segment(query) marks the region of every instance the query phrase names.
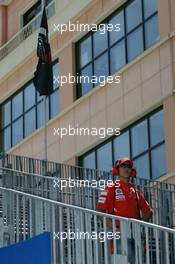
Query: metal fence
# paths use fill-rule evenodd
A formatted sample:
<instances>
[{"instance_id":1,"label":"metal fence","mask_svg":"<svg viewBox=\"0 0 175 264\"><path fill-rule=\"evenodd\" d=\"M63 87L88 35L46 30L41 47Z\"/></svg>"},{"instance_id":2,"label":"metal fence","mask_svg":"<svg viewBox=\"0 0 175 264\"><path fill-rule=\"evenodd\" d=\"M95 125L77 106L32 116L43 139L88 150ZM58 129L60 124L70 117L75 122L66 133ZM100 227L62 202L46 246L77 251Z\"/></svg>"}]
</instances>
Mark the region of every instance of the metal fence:
<instances>
[{"instance_id":1,"label":"metal fence","mask_svg":"<svg viewBox=\"0 0 175 264\"><path fill-rule=\"evenodd\" d=\"M0 167L1 182L1 186L17 190L47 198L57 201L79 206L85 208L95 210L99 194L105 186L106 183L107 182L101 179L94 181L93 177L90 177L87 179L76 179L75 174L67 173L73 171L68 165L60 164L59 169L59 173L52 175L43 175L20 171L9 168ZM173 228L175 225L175 187L174 185L156 181L150 181L141 179L137 179L136 184L137 188L141 190L145 197L151 205L154 211L153 217L151 222L168 227ZM85 171L85 169L75 167L75 170L81 170ZM91 175L88 173L83 173L86 175ZM92 171L92 176L94 175L94 171ZM69 168L69 170L65 169Z\"/></svg>"},{"instance_id":2,"label":"metal fence","mask_svg":"<svg viewBox=\"0 0 175 264\"><path fill-rule=\"evenodd\" d=\"M53 237L53 264L60 264L66 263L73 264L86 264L90 263L95 264L113 264L120 260L119 263L126 264L131 260L131 244L132 246L132 252L135 256L134 263L140 264L145 263L150 264L171 264L175 263L174 248L175 250L175 230L136 220L118 217L105 214L88 209L67 204L41 197L2 187L0 187L0 192L2 199L2 211L0 215L0 246L8 245L32 237L45 231L51 232ZM113 243L114 253L112 256L109 250L109 244ZM110 218L112 222L112 227L107 226ZM118 229L118 220L120 223L120 229Z\"/></svg>"}]
</instances>

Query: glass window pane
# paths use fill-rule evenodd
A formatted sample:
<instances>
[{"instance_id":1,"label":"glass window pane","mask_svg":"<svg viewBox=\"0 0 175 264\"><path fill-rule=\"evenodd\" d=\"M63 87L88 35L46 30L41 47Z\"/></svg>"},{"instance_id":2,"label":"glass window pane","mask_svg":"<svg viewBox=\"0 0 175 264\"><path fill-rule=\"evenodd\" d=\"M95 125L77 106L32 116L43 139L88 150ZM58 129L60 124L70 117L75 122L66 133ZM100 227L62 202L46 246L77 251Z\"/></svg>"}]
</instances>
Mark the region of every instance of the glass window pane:
<instances>
[{"instance_id":1,"label":"glass window pane","mask_svg":"<svg viewBox=\"0 0 175 264\"><path fill-rule=\"evenodd\" d=\"M5 129L4 130L4 142L3 143L4 147L4 151L6 151L11 148L11 126L10 126Z\"/></svg>"},{"instance_id":2,"label":"glass window pane","mask_svg":"<svg viewBox=\"0 0 175 264\"><path fill-rule=\"evenodd\" d=\"M35 4L27 11L26 12L23 16L23 26L24 26L30 22L41 10L41 1L37 1L36 4Z\"/></svg>"},{"instance_id":3,"label":"glass window pane","mask_svg":"<svg viewBox=\"0 0 175 264\"><path fill-rule=\"evenodd\" d=\"M24 90L24 105L25 111L26 111L33 106L34 106L35 102L35 88L33 84L33 83L29 84Z\"/></svg>"},{"instance_id":4,"label":"glass window pane","mask_svg":"<svg viewBox=\"0 0 175 264\"><path fill-rule=\"evenodd\" d=\"M111 74L114 74L116 72L126 64L125 47L125 41L121 41L112 48L111 47L110 54L111 71Z\"/></svg>"},{"instance_id":5,"label":"glass window pane","mask_svg":"<svg viewBox=\"0 0 175 264\"><path fill-rule=\"evenodd\" d=\"M144 49L143 44L143 32L142 27L139 27L139 28L130 34L129 35L127 39L128 58L128 61L130 61L132 60L137 56L142 53Z\"/></svg>"},{"instance_id":6,"label":"glass window pane","mask_svg":"<svg viewBox=\"0 0 175 264\"><path fill-rule=\"evenodd\" d=\"M146 179L150 179L149 161L149 159L148 154L146 154L142 156L137 159L134 160L134 167L136 167L137 173L137 177Z\"/></svg>"},{"instance_id":7,"label":"glass window pane","mask_svg":"<svg viewBox=\"0 0 175 264\"><path fill-rule=\"evenodd\" d=\"M148 137L147 124L147 120L144 121L138 124L131 129L132 149L132 154L134 157L140 154L144 151L148 149Z\"/></svg>"},{"instance_id":8,"label":"glass window pane","mask_svg":"<svg viewBox=\"0 0 175 264\"><path fill-rule=\"evenodd\" d=\"M120 13L116 14L113 18L109 20L109 24L112 24L114 28L114 30L110 31L109 30L110 41L110 45L111 45L120 39L124 36L124 14L123 9ZM115 26L118 24L120 24L120 31L116 30Z\"/></svg>"},{"instance_id":9,"label":"glass window pane","mask_svg":"<svg viewBox=\"0 0 175 264\"><path fill-rule=\"evenodd\" d=\"M145 24L145 32L146 48L148 48L152 46L152 45L159 41L160 37L159 35L158 22L158 17L157 15L147 21Z\"/></svg>"},{"instance_id":10,"label":"glass window pane","mask_svg":"<svg viewBox=\"0 0 175 264\"><path fill-rule=\"evenodd\" d=\"M41 127L44 123L45 122L45 118L44 113L45 113L44 108L44 101L40 101L42 102L38 103L37 108L37 128ZM47 107L46 105L47 109L47 122L49 119L49 115L48 100L48 96L47 99Z\"/></svg>"},{"instance_id":11,"label":"glass window pane","mask_svg":"<svg viewBox=\"0 0 175 264\"><path fill-rule=\"evenodd\" d=\"M164 114L163 110L161 110L150 117L150 130L151 142L151 146L153 146L164 140Z\"/></svg>"},{"instance_id":12,"label":"glass window pane","mask_svg":"<svg viewBox=\"0 0 175 264\"><path fill-rule=\"evenodd\" d=\"M27 136L33 132L36 128L36 119L35 112L35 108L33 108L33 109L26 113L24 117L25 127L25 136Z\"/></svg>"},{"instance_id":13,"label":"glass window pane","mask_svg":"<svg viewBox=\"0 0 175 264\"><path fill-rule=\"evenodd\" d=\"M160 177L162 175L166 174L167 169L166 167L166 163L165 148L165 144L162 144L162 145L152 150L151 154L152 160L152 177L155 178Z\"/></svg>"},{"instance_id":14,"label":"glass window pane","mask_svg":"<svg viewBox=\"0 0 175 264\"><path fill-rule=\"evenodd\" d=\"M40 96L39 92L37 91L36 90L37 98L37 102L41 102L39 101L44 100L44 97L46 96Z\"/></svg>"},{"instance_id":15,"label":"glass window pane","mask_svg":"<svg viewBox=\"0 0 175 264\"><path fill-rule=\"evenodd\" d=\"M107 77L108 75L108 53L105 53L105 54L101 56L101 57L96 60L95 59L94 66L94 75L97 77L103 76Z\"/></svg>"},{"instance_id":16,"label":"glass window pane","mask_svg":"<svg viewBox=\"0 0 175 264\"><path fill-rule=\"evenodd\" d=\"M12 144L14 145L16 144L23 139L23 118L21 118L19 119L12 124Z\"/></svg>"},{"instance_id":17,"label":"glass window pane","mask_svg":"<svg viewBox=\"0 0 175 264\"><path fill-rule=\"evenodd\" d=\"M132 3L127 6L126 11L126 18L127 32L128 32L134 28L139 24L142 22L142 15L141 0L134 0Z\"/></svg>"},{"instance_id":18,"label":"glass window pane","mask_svg":"<svg viewBox=\"0 0 175 264\"><path fill-rule=\"evenodd\" d=\"M130 153L129 146L130 148L129 139L129 133L128 131L124 133L119 136L117 136L114 140L114 157L115 161L118 159L122 157L130 157Z\"/></svg>"},{"instance_id":19,"label":"glass window pane","mask_svg":"<svg viewBox=\"0 0 175 264\"><path fill-rule=\"evenodd\" d=\"M53 93L51 94L50 99L50 104L51 118L52 118L58 114L59 112L59 89L57 90Z\"/></svg>"},{"instance_id":20,"label":"glass window pane","mask_svg":"<svg viewBox=\"0 0 175 264\"><path fill-rule=\"evenodd\" d=\"M56 80L54 82L54 88L53 86L54 89L58 88L59 84L57 80L58 79L59 71L60 73L59 68L59 63L55 63L53 66L53 76L54 76L56 77L52 80Z\"/></svg>"},{"instance_id":21,"label":"glass window pane","mask_svg":"<svg viewBox=\"0 0 175 264\"><path fill-rule=\"evenodd\" d=\"M97 168L98 170L107 171L111 171L112 165L112 146L111 142L110 142L106 144L101 147L97 150Z\"/></svg>"},{"instance_id":22,"label":"glass window pane","mask_svg":"<svg viewBox=\"0 0 175 264\"><path fill-rule=\"evenodd\" d=\"M105 50L106 50L108 45L107 36L107 30L108 29L104 30L104 27L106 27L106 25L104 25L103 29L105 32L105 33L104 35L102 29L100 30L102 31L98 31L93 34L93 43L94 53L94 57L98 56L100 54ZM102 26L100 27L102 28Z\"/></svg>"},{"instance_id":23,"label":"glass window pane","mask_svg":"<svg viewBox=\"0 0 175 264\"><path fill-rule=\"evenodd\" d=\"M23 114L23 99L22 92L21 92L18 94L14 97L13 96L12 103L12 118L13 120L17 118L18 117Z\"/></svg>"},{"instance_id":24,"label":"glass window pane","mask_svg":"<svg viewBox=\"0 0 175 264\"><path fill-rule=\"evenodd\" d=\"M11 101L8 101L8 102L2 105L2 127L4 127L8 125L9 123L10 125L11 119Z\"/></svg>"},{"instance_id":25,"label":"glass window pane","mask_svg":"<svg viewBox=\"0 0 175 264\"><path fill-rule=\"evenodd\" d=\"M92 169L96 169L95 166L95 152L93 152L87 155L83 158L83 167Z\"/></svg>"},{"instance_id":26,"label":"glass window pane","mask_svg":"<svg viewBox=\"0 0 175 264\"><path fill-rule=\"evenodd\" d=\"M80 65L81 68L87 64L92 60L92 51L91 40L91 36L90 36L84 40L80 43L79 51Z\"/></svg>"},{"instance_id":27,"label":"glass window pane","mask_svg":"<svg viewBox=\"0 0 175 264\"><path fill-rule=\"evenodd\" d=\"M145 0L143 1L144 5L144 17L146 18L150 16L155 12L157 11L157 0Z\"/></svg>"},{"instance_id":28,"label":"glass window pane","mask_svg":"<svg viewBox=\"0 0 175 264\"><path fill-rule=\"evenodd\" d=\"M92 64L91 64L89 65L81 71L81 76L83 76L82 81L80 85L81 85L81 95L83 95L90 91L93 87L93 85L90 80L92 79L90 79L92 75Z\"/></svg>"}]
</instances>

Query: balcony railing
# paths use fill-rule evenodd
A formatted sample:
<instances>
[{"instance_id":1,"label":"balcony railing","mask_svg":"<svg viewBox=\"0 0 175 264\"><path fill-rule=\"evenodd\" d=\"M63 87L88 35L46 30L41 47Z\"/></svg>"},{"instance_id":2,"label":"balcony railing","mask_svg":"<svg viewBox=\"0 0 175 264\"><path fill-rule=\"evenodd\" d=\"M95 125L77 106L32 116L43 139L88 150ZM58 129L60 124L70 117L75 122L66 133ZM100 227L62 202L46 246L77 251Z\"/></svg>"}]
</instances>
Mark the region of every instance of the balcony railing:
<instances>
[{"instance_id":1,"label":"balcony railing","mask_svg":"<svg viewBox=\"0 0 175 264\"><path fill-rule=\"evenodd\" d=\"M29 23L19 31L6 43L0 48L0 61L4 58L15 49L25 40L33 33L39 28L40 24L41 16L41 11L36 17L32 19L30 23ZM54 15L55 13L55 1L53 1L47 6L46 10L48 19Z\"/></svg>"},{"instance_id":2,"label":"balcony railing","mask_svg":"<svg viewBox=\"0 0 175 264\"><path fill-rule=\"evenodd\" d=\"M175 243L175 230L152 224L137 220L114 216L56 201L11 189L0 187L0 193L3 202L2 205L3 211L0 217L0 247L19 242L32 237L46 231L51 232L53 239L52 243L53 257L53 264L59 263L62 264L80 264L84 263L103 264L128 263L130 257L129 250L129 245L132 241L132 249L135 254L135 264L171 264L175 263L175 255L174 251ZM114 249L114 256L110 255L109 244L113 241ZM112 222L112 226L110 229L106 222L110 218ZM120 224L120 229L117 228L116 219ZM118 246L120 242L120 253Z\"/></svg>"},{"instance_id":3,"label":"balcony railing","mask_svg":"<svg viewBox=\"0 0 175 264\"><path fill-rule=\"evenodd\" d=\"M1 177L1 186L25 192L58 201L86 208L95 210L99 194L104 186L107 179L112 179L112 172L106 172L68 165L49 161L47 162L40 160L21 156L17 156L9 154L3 154L1 157L0 173ZM154 223L173 228L175 225L175 185L162 182L138 178L135 181L135 186L142 191L142 192L151 205L154 211L152 222ZM69 183L70 179L74 185L74 187ZM97 182L97 188L94 184L94 181Z\"/></svg>"}]
</instances>

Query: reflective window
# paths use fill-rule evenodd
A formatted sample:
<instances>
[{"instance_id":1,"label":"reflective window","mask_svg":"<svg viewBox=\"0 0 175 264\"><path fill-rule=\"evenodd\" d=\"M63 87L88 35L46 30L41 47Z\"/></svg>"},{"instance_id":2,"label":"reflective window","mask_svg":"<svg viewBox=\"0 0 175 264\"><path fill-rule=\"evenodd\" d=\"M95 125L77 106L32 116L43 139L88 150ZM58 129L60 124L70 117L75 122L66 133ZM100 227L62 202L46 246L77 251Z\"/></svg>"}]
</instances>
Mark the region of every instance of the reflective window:
<instances>
[{"instance_id":1,"label":"reflective window","mask_svg":"<svg viewBox=\"0 0 175 264\"><path fill-rule=\"evenodd\" d=\"M127 32L131 31L134 28L139 25L142 21L142 9L141 0L135 0L131 2L126 9L126 22Z\"/></svg>"},{"instance_id":2,"label":"reflective window","mask_svg":"<svg viewBox=\"0 0 175 264\"><path fill-rule=\"evenodd\" d=\"M40 11L41 13L41 0L38 0L31 8L24 13L23 18L23 26L24 26L30 22L33 18L39 14ZM46 6L50 4L53 0L46 0L45 2Z\"/></svg>"},{"instance_id":3,"label":"reflective window","mask_svg":"<svg viewBox=\"0 0 175 264\"><path fill-rule=\"evenodd\" d=\"M24 117L25 131L25 136L26 136L32 133L36 128L36 115L35 108L33 108L33 109L26 113Z\"/></svg>"},{"instance_id":4,"label":"reflective window","mask_svg":"<svg viewBox=\"0 0 175 264\"><path fill-rule=\"evenodd\" d=\"M108 46L107 35L107 30L105 30L105 34L104 34L100 31L96 31L98 32L94 33L93 37L94 47L94 57L96 57L100 54L105 50L106 50Z\"/></svg>"},{"instance_id":5,"label":"reflective window","mask_svg":"<svg viewBox=\"0 0 175 264\"><path fill-rule=\"evenodd\" d=\"M163 110L155 114L150 117L150 135L151 145L153 146L159 143L164 140L164 114Z\"/></svg>"},{"instance_id":6,"label":"reflective window","mask_svg":"<svg viewBox=\"0 0 175 264\"><path fill-rule=\"evenodd\" d=\"M33 84L34 83L30 83L24 90L24 108L26 112L29 108L30 108L35 105L36 102L35 101L36 96L34 95L36 95L35 88Z\"/></svg>"},{"instance_id":7,"label":"reflective window","mask_svg":"<svg viewBox=\"0 0 175 264\"><path fill-rule=\"evenodd\" d=\"M82 95L86 94L89 90L91 90L93 84L92 84L90 80L91 80L92 72L92 66L91 64L89 65L82 70L81 73L82 80L83 80L81 84L81 94L82 92L81 96Z\"/></svg>"},{"instance_id":8,"label":"reflective window","mask_svg":"<svg viewBox=\"0 0 175 264\"><path fill-rule=\"evenodd\" d=\"M95 169L95 152L93 152L91 153L86 156L85 157L83 160L83 167L93 169Z\"/></svg>"},{"instance_id":9,"label":"reflective window","mask_svg":"<svg viewBox=\"0 0 175 264\"><path fill-rule=\"evenodd\" d=\"M152 15L157 11L157 0L143 0L144 6L144 17L147 18Z\"/></svg>"},{"instance_id":10,"label":"reflective window","mask_svg":"<svg viewBox=\"0 0 175 264\"><path fill-rule=\"evenodd\" d=\"M23 114L23 93L21 92L18 94L14 97L13 96L12 103L12 120L14 120Z\"/></svg>"},{"instance_id":11,"label":"reflective window","mask_svg":"<svg viewBox=\"0 0 175 264\"><path fill-rule=\"evenodd\" d=\"M14 145L16 144L23 139L23 118L20 118L12 124L12 144Z\"/></svg>"},{"instance_id":12,"label":"reflective window","mask_svg":"<svg viewBox=\"0 0 175 264\"><path fill-rule=\"evenodd\" d=\"M165 174L166 172L166 165L165 148L165 144L162 144L162 145L152 150L151 157L152 155L152 176L153 178L157 178Z\"/></svg>"},{"instance_id":13,"label":"reflective window","mask_svg":"<svg viewBox=\"0 0 175 264\"><path fill-rule=\"evenodd\" d=\"M127 43L128 57L128 61L130 61L132 60L137 56L142 53L144 49L143 44L143 32L142 27L139 27L138 29L128 35Z\"/></svg>"},{"instance_id":14,"label":"reflective window","mask_svg":"<svg viewBox=\"0 0 175 264\"><path fill-rule=\"evenodd\" d=\"M52 95L51 93L50 100L50 110L51 118L52 118L58 114L59 112L59 97L60 99L59 94L59 90L55 91Z\"/></svg>"},{"instance_id":15,"label":"reflective window","mask_svg":"<svg viewBox=\"0 0 175 264\"><path fill-rule=\"evenodd\" d=\"M128 131L123 133L122 134L114 139L114 160L116 160L122 157L130 157L130 146L129 137L129 133Z\"/></svg>"},{"instance_id":16,"label":"reflective window","mask_svg":"<svg viewBox=\"0 0 175 264\"><path fill-rule=\"evenodd\" d=\"M106 144L101 147L97 150L97 167L99 170L106 171L110 171L112 167L112 147L111 142L110 142Z\"/></svg>"},{"instance_id":17,"label":"reflective window","mask_svg":"<svg viewBox=\"0 0 175 264\"><path fill-rule=\"evenodd\" d=\"M9 101L3 105L2 108L2 126L4 127L8 125L9 125L9 124L11 121L11 101Z\"/></svg>"},{"instance_id":18,"label":"reflective window","mask_svg":"<svg viewBox=\"0 0 175 264\"><path fill-rule=\"evenodd\" d=\"M158 17L157 0L130 0L113 13L103 21L98 24L100 28L96 33L94 29L91 31L77 43L76 53L77 59L77 73L80 77L82 74L95 75L101 73L105 73L105 75L113 75L125 65L130 62L146 50L159 41ZM77 98L83 96L96 86L99 85L99 82L93 84L86 84L88 83L77 84Z\"/></svg>"},{"instance_id":19,"label":"reflective window","mask_svg":"<svg viewBox=\"0 0 175 264\"><path fill-rule=\"evenodd\" d=\"M148 149L148 133L147 124L147 120L144 121L138 124L131 129L132 145L132 154L134 157L140 154L146 150Z\"/></svg>"},{"instance_id":20,"label":"reflective window","mask_svg":"<svg viewBox=\"0 0 175 264\"><path fill-rule=\"evenodd\" d=\"M81 53L80 60L80 67L82 67L87 64L92 60L92 52L91 39L89 36L88 38L82 41L80 45L80 55Z\"/></svg>"},{"instance_id":21,"label":"reflective window","mask_svg":"<svg viewBox=\"0 0 175 264\"><path fill-rule=\"evenodd\" d=\"M101 76L106 76L107 78L108 72L108 64L106 63L108 55L106 52L104 55L103 55L99 58L95 60L94 65L94 75L98 77Z\"/></svg>"},{"instance_id":22,"label":"reflective window","mask_svg":"<svg viewBox=\"0 0 175 264\"><path fill-rule=\"evenodd\" d=\"M137 177L146 179L150 179L150 175L149 162L149 156L150 155L147 154L143 155L140 157L134 160L134 166L136 167L137 173Z\"/></svg>"},{"instance_id":23,"label":"reflective window","mask_svg":"<svg viewBox=\"0 0 175 264\"><path fill-rule=\"evenodd\" d=\"M112 75L114 73L121 68L126 64L125 45L125 43L123 39L122 41L118 43L112 48L111 49L110 53L111 57L110 64L111 62L111 71Z\"/></svg>"},{"instance_id":24,"label":"reflective window","mask_svg":"<svg viewBox=\"0 0 175 264\"><path fill-rule=\"evenodd\" d=\"M44 101L43 103L44 96L39 96L39 94L36 90L33 84L33 79L31 81L24 85L24 87L17 93L12 96L5 102L1 106L1 129L0 131L2 139L2 150L7 150L29 135L44 124ZM46 101L47 105L47 122L59 113L59 87L57 82L54 86L53 94L47 97ZM58 75L59 71L59 65L57 61L53 65L53 73Z\"/></svg>"},{"instance_id":25,"label":"reflective window","mask_svg":"<svg viewBox=\"0 0 175 264\"><path fill-rule=\"evenodd\" d=\"M58 80L59 72L60 72L59 68L59 64L57 63L56 62L53 66L53 76L55 76L54 83L54 90L58 88L59 84L57 80Z\"/></svg>"},{"instance_id":26,"label":"reflective window","mask_svg":"<svg viewBox=\"0 0 175 264\"><path fill-rule=\"evenodd\" d=\"M158 20L158 16L154 16L145 23L145 34L146 48L148 48L152 46L155 42L156 41L154 40L159 41L160 37L159 37Z\"/></svg>"},{"instance_id":27,"label":"reflective window","mask_svg":"<svg viewBox=\"0 0 175 264\"><path fill-rule=\"evenodd\" d=\"M116 42L121 39L124 35L124 14L123 9L121 12L117 14L109 20L109 24L112 24L115 29L116 30L113 30L109 31L110 39L110 45L114 44ZM119 32L116 28L116 25L119 24L120 29Z\"/></svg>"},{"instance_id":28,"label":"reflective window","mask_svg":"<svg viewBox=\"0 0 175 264\"><path fill-rule=\"evenodd\" d=\"M164 129L163 110L164 109L160 108L155 111L149 114L140 120L128 127L123 130L119 136L110 137L111 139L99 146L96 146L94 150L93 148L91 153L93 156L92 161L88 154L84 154L80 159L81 164L86 167L87 164L93 163L93 167L95 166L95 169L107 171L111 171L111 167L114 162L118 159L122 157L128 157L132 159L137 170L137 174L139 178L143 178L148 179L157 178L167 173L166 163L165 146ZM95 160L97 160L97 167L95 164Z\"/></svg>"}]
</instances>

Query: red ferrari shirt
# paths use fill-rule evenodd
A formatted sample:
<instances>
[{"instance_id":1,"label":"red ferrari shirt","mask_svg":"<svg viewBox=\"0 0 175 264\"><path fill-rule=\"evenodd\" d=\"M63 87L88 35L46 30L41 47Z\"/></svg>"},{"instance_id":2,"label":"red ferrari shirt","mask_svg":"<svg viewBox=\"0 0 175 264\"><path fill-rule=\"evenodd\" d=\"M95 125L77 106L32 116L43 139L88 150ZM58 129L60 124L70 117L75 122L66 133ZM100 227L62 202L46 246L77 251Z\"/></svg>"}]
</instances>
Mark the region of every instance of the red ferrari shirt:
<instances>
[{"instance_id":1,"label":"red ferrari shirt","mask_svg":"<svg viewBox=\"0 0 175 264\"><path fill-rule=\"evenodd\" d=\"M115 185L111 186L106 186L105 190L101 192L98 202L97 207L97 209L101 209L106 211L108 213L112 214L129 218L132 218L139 219L139 208L142 213L147 213L151 208L147 201L144 198L141 192L134 187L131 183L126 183L120 180L117 183L117 188Z\"/></svg>"},{"instance_id":2,"label":"red ferrari shirt","mask_svg":"<svg viewBox=\"0 0 175 264\"><path fill-rule=\"evenodd\" d=\"M139 219L139 211L145 214L145 213L149 212L151 208L147 201L144 198L141 192L135 188L132 184L123 182L124 181L118 180L117 182L117 186L114 185L110 186L106 186L105 190L101 192L97 205L97 209L101 209L105 211L110 214L114 214L115 215L124 217L131 218ZM113 240L111 240L109 246L109 248L112 255L114 253ZM116 219L116 225L119 229L120 225L120 221Z\"/></svg>"}]
</instances>

